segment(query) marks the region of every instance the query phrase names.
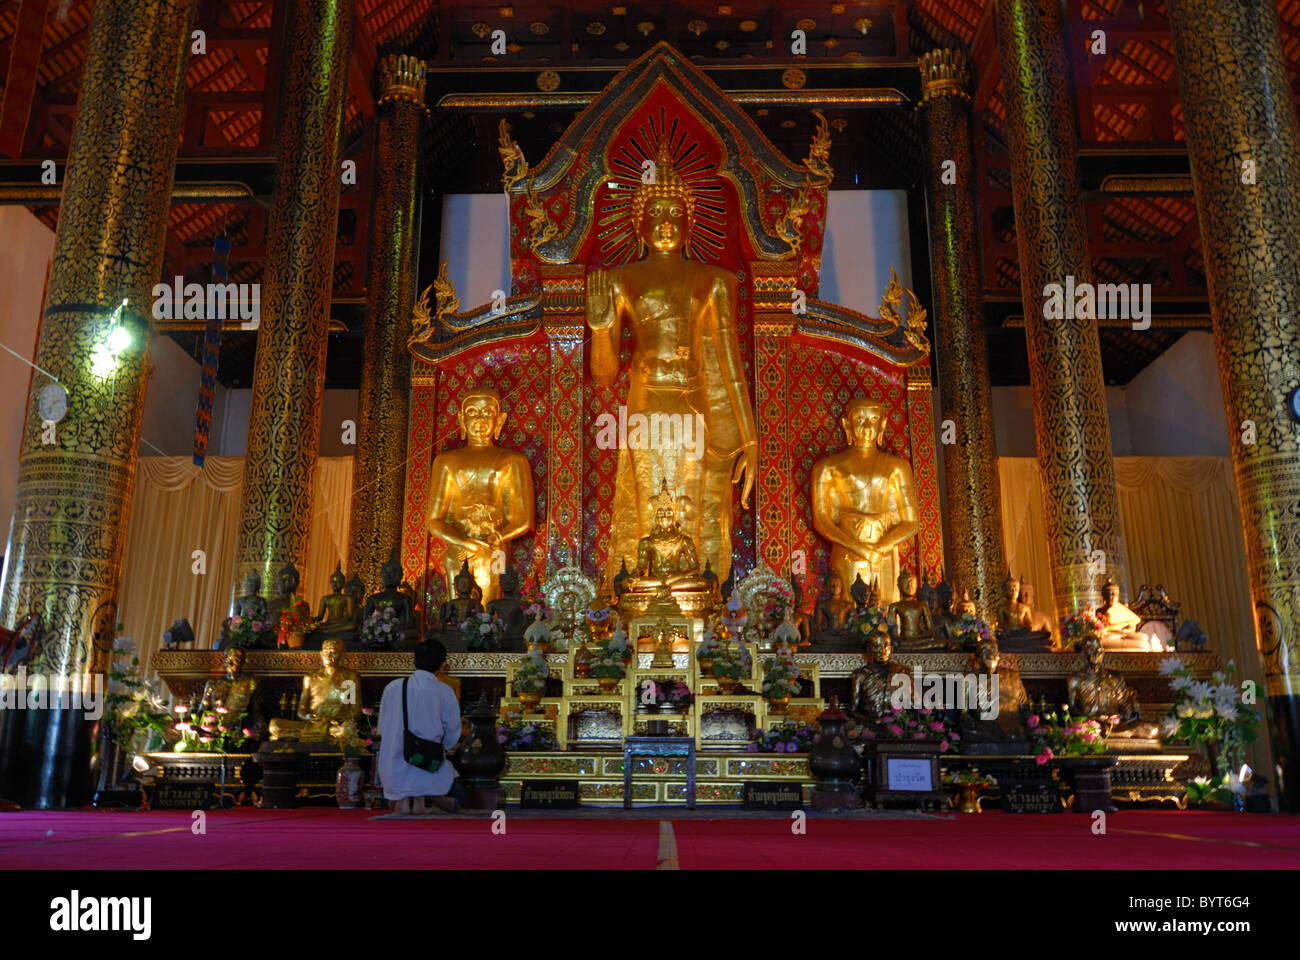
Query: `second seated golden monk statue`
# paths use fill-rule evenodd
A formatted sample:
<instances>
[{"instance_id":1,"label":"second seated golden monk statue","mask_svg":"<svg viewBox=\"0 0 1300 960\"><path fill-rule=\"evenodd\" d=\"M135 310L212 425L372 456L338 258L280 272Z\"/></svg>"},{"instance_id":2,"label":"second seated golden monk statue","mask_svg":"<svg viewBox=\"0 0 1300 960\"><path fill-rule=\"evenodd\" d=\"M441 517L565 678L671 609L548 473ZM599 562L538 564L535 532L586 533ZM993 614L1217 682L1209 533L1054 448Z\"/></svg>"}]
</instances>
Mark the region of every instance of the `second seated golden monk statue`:
<instances>
[{"instance_id":1,"label":"second seated golden monk statue","mask_svg":"<svg viewBox=\"0 0 1300 960\"><path fill-rule=\"evenodd\" d=\"M496 390L476 387L463 394L457 419L461 438L467 440L466 446L441 452L434 459L431 472L427 529L446 544L445 566L448 595L455 589L455 576L465 562L487 603L500 596L493 568L499 571L505 568L510 541L534 529L534 494L531 465L522 453L497 447L494 442L499 437L507 419Z\"/></svg>"},{"instance_id":2,"label":"second seated golden monk statue","mask_svg":"<svg viewBox=\"0 0 1300 960\"><path fill-rule=\"evenodd\" d=\"M1138 615L1119 600L1119 587L1108 578L1103 586L1104 604L1094 611L1101 626L1100 634L1102 646L1105 650L1126 651L1164 651L1164 645L1158 638L1146 636L1138 631L1141 621Z\"/></svg>"},{"instance_id":3,"label":"second seated golden monk statue","mask_svg":"<svg viewBox=\"0 0 1300 960\"><path fill-rule=\"evenodd\" d=\"M222 657L224 673L222 677L207 681L204 687L202 701L226 708L230 720L239 721L242 715L250 715L241 724L255 729L257 725L252 715L254 711L253 697L257 689L257 678L243 670L246 657L245 651L238 647L225 650Z\"/></svg>"},{"instance_id":4,"label":"second seated golden monk statue","mask_svg":"<svg viewBox=\"0 0 1300 960\"><path fill-rule=\"evenodd\" d=\"M1068 703L1072 714L1094 718L1117 717L1119 722L1108 731L1108 739L1126 739L1159 740L1159 727L1156 723L1142 720L1136 694L1122 678L1103 668L1105 650L1098 636L1090 636L1082 641L1082 652L1086 661L1084 668L1068 678Z\"/></svg>"},{"instance_id":5,"label":"second seated golden monk statue","mask_svg":"<svg viewBox=\"0 0 1300 960\"><path fill-rule=\"evenodd\" d=\"M638 592L657 590L663 587L673 590L705 590L708 585L702 577L694 543L681 531L678 517L679 505L669 491L665 480L658 495L652 500L654 528L638 542L636 575L627 581L628 589Z\"/></svg>"},{"instance_id":6,"label":"second seated golden monk statue","mask_svg":"<svg viewBox=\"0 0 1300 960\"><path fill-rule=\"evenodd\" d=\"M605 437L621 432L611 426L597 438L598 444L616 439L619 447L607 580L613 577L623 561L635 558L640 540L651 533L655 519L650 503L665 481L685 502L684 532L720 580L727 580L731 567L731 484L743 481L740 506L747 507L757 468L757 433L737 336L737 276L730 270L687 259L694 222L695 196L690 186L678 175L666 143L659 146L653 183L639 185L629 201L631 221L644 253L638 261L610 269L593 269L586 281L587 321L591 330L591 376L599 386L612 386L618 376L623 325L632 329L632 351L625 417L617 418L628 425L627 437Z\"/></svg>"},{"instance_id":7,"label":"second seated golden monk statue","mask_svg":"<svg viewBox=\"0 0 1300 960\"><path fill-rule=\"evenodd\" d=\"M344 650L343 642L335 637L325 641L320 652L322 665L319 670L304 677L295 712L298 719L292 720L277 718L270 721L270 740L297 740L307 742L345 737L355 732L356 717L360 714L361 686L359 673L339 666Z\"/></svg>"},{"instance_id":8,"label":"second seated golden monk statue","mask_svg":"<svg viewBox=\"0 0 1300 960\"><path fill-rule=\"evenodd\" d=\"M910 465L905 459L885 452L881 446L885 425L885 412L883 404L861 397L850 402L841 421L849 447L818 461L812 469L813 524L818 534L831 542L830 569L847 585L859 578L867 585L877 580L887 595L880 598L881 603L896 600L897 571L896 547L919 530L917 503L918 497Z\"/></svg>"},{"instance_id":9,"label":"second seated golden monk statue","mask_svg":"<svg viewBox=\"0 0 1300 960\"><path fill-rule=\"evenodd\" d=\"M891 697L896 688L894 678L898 673L911 677L911 669L905 665L892 661L892 642L887 633L872 634L870 653L864 664L852 673L852 715L865 722L876 722L884 714L892 709Z\"/></svg>"}]
</instances>

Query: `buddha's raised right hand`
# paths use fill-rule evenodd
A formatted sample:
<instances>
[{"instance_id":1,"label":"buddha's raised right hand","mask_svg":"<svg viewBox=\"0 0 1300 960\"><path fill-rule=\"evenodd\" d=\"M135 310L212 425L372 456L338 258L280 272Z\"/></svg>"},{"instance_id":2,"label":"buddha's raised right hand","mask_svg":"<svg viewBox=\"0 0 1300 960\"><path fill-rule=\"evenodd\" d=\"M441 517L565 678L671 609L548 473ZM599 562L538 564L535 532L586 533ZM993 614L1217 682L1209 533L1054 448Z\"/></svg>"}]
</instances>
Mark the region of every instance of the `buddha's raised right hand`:
<instances>
[{"instance_id":1,"label":"buddha's raised right hand","mask_svg":"<svg viewBox=\"0 0 1300 960\"><path fill-rule=\"evenodd\" d=\"M613 322L614 291L612 280L608 271L604 269L598 268L591 271L586 280L587 319L590 326L598 328L608 326Z\"/></svg>"}]
</instances>

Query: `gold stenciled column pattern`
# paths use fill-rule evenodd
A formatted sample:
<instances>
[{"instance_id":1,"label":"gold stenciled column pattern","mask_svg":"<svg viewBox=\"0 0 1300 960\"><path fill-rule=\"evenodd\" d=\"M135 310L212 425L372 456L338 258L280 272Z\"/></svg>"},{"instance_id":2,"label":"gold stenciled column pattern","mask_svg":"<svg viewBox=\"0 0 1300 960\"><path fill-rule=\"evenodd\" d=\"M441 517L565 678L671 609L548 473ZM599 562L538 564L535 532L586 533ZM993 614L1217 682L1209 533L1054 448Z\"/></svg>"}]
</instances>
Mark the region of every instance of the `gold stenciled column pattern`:
<instances>
[{"instance_id":1,"label":"gold stenciled column pattern","mask_svg":"<svg viewBox=\"0 0 1300 960\"><path fill-rule=\"evenodd\" d=\"M1231 4L1201 0L1170 0L1169 10L1205 259L1215 337L1245 539L1259 647L1262 654L1284 806L1294 812L1300 805L1300 628L1300 428L1287 412L1288 397L1300 384L1300 262L1293 237L1300 218L1300 145L1275 7L1271 0L1238 0ZM1244 443L1245 421L1252 422L1255 443Z\"/></svg>"},{"instance_id":2,"label":"gold stenciled column pattern","mask_svg":"<svg viewBox=\"0 0 1300 960\"><path fill-rule=\"evenodd\" d=\"M992 622L1007 564L1003 538L996 447L992 417L986 343L982 322L975 211L975 169L971 136L970 69L964 54L948 49L929 52L920 58L923 94L920 108L928 157L927 197L936 330L936 354L940 389L941 421L952 421L956 433L952 443L941 443L945 477L948 578L960 596L963 589L969 590L983 618Z\"/></svg>"},{"instance_id":3,"label":"gold stenciled column pattern","mask_svg":"<svg viewBox=\"0 0 1300 960\"><path fill-rule=\"evenodd\" d=\"M38 367L57 378L67 392L67 414L56 426L45 427L36 395L52 381L42 373L35 374L17 483L14 526L8 550L8 575L0 608L0 621L11 627L32 609L41 613L49 630L41 665L47 672L73 676L86 669L105 669L106 649L91 650L93 631L111 644L116 599L144 405L153 285L159 280L183 104L189 35L195 12L194 0L103 0L95 6L61 205L45 308L35 360ZM112 313L124 298L129 301L120 315L131 341L110 365L103 364ZM104 375L95 373L96 353Z\"/></svg>"},{"instance_id":4,"label":"gold stenciled column pattern","mask_svg":"<svg viewBox=\"0 0 1300 960\"><path fill-rule=\"evenodd\" d=\"M355 9L352 0L293 0L288 12L276 157L277 180L270 220L244 474L235 577L240 584L251 570L262 575L264 593L274 593L273 572L291 560L300 572L306 569L315 463L317 458L340 185L340 141Z\"/></svg>"},{"instance_id":5,"label":"gold stenciled column pattern","mask_svg":"<svg viewBox=\"0 0 1300 960\"><path fill-rule=\"evenodd\" d=\"M425 62L405 55L385 57L380 63L375 169L376 176L367 280L367 324L359 397L358 428L350 527L349 569L360 576L369 591L379 589L379 570L401 538L411 370L406 348L412 332L412 309L415 300L418 197L418 151L421 120L425 110Z\"/></svg>"},{"instance_id":6,"label":"gold stenciled column pattern","mask_svg":"<svg viewBox=\"0 0 1300 960\"><path fill-rule=\"evenodd\" d=\"M1060 0L996 0L996 22L1003 79L1038 461L1041 472L1056 617L1101 605L1101 586L1106 576L1123 583L1124 560L1107 407L1096 320L1087 317L1044 319L1045 288L1073 276L1076 285L1093 282L1080 189L1072 104L1067 85Z\"/></svg>"}]
</instances>

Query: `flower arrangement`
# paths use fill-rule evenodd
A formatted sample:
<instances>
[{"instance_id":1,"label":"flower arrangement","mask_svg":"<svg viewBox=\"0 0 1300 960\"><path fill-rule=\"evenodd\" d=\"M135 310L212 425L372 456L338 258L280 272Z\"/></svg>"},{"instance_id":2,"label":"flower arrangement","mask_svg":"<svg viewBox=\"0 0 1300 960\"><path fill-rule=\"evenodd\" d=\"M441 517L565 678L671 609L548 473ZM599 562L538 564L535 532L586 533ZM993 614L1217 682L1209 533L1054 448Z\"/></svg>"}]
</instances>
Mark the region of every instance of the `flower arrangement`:
<instances>
[{"instance_id":1,"label":"flower arrangement","mask_svg":"<svg viewBox=\"0 0 1300 960\"><path fill-rule=\"evenodd\" d=\"M1166 740L1185 741L1194 746L1204 745L1215 753L1216 777L1215 790L1220 789L1241 765L1245 747L1257 739L1260 714L1242 702L1241 688L1230 679L1236 668L1234 661L1228 660L1225 671L1214 672L1209 683L1197 679L1193 673L1179 658L1171 656L1161 660L1158 668L1161 675L1169 677L1176 699L1162 726L1162 734Z\"/></svg>"},{"instance_id":2,"label":"flower arrangement","mask_svg":"<svg viewBox=\"0 0 1300 960\"><path fill-rule=\"evenodd\" d=\"M390 649L395 645L401 634L395 612L390 605L385 604L373 610L370 616L363 622L359 638L368 649Z\"/></svg>"},{"instance_id":3,"label":"flower arrangement","mask_svg":"<svg viewBox=\"0 0 1300 960\"><path fill-rule=\"evenodd\" d=\"M182 703L174 708L178 718L173 727L182 735L173 747L174 752L229 752L254 736L253 731L245 726L246 712L233 717L224 706L214 706L206 702L194 710Z\"/></svg>"},{"instance_id":4,"label":"flower arrangement","mask_svg":"<svg viewBox=\"0 0 1300 960\"><path fill-rule=\"evenodd\" d=\"M711 660L717 657L725 646L710 627L705 633L702 641L696 651L696 660Z\"/></svg>"},{"instance_id":5,"label":"flower arrangement","mask_svg":"<svg viewBox=\"0 0 1300 960\"><path fill-rule=\"evenodd\" d=\"M304 604L290 606L281 612L279 622L279 629L284 632L295 634L308 634L315 628L316 622L312 617Z\"/></svg>"},{"instance_id":6,"label":"flower arrangement","mask_svg":"<svg viewBox=\"0 0 1300 960\"><path fill-rule=\"evenodd\" d=\"M765 698L776 700L799 695L802 689L798 667L790 657L779 658L769 658L764 664L765 671L762 687L762 693Z\"/></svg>"},{"instance_id":7,"label":"flower arrangement","mask_svg":"<svg viewBox=\"0 0 1300 960\"><path fill-rule=\"evenodd\" d=\"M973 652L979 643L995 640L994 632L987 623L971 613L963 613L952 628L951 635L960 647Z\"/></svg>"},{"instance_id":8,"label":"flower arrangement","mask_svg":"<svg viewBox=\"0 0 1300 960\"><path fill-rule=\"evenodd\" d=\"M1079 757L1104 753L1106 745L1102 721L1080 716L1072 716L1067 707L1063 706L1060 711L1053 711L1041 714L1030 713L1026 718L1026 725L1036 756L1036 761L1040 766L1057 757ZM1103 718L1107 724L1119 723L1119 717Z\"/></svg>"},{"instance_id":9,"label":"flower arrangement","mask_svg":"<svg viewBox=\"0 0 1300 960\"><path fill-rule=\"evenodd\" d=\"M862 736L870 740L939 740L939 753L955 752L961 739L959 734L952 729L942 713L931 708L916 708L898 709L892 708L882 713L874 728L864 730Z\"/></svg>"},{"instance_id":10,"label":"flower arrangement","mask_svg":"<svg viewBox=\"0 0 1300 960\"><path fill-rule=\"evenodd\" d=\"M626 668L632 657L632 651L626 634L621 628L597 644L597 652L591 663L590 676L597 678L610 678L621 679L626 673Z\"/></svg>"},{"instance_id":11,"label":"flower arrangement","mask_svg":"<svg viewBox=\"0 0 1300 960\"><path fill-rule=\"evenodd\" d=\"M468 650L480 651L494 648L499 635L499 624L493 614L481 611L474 614L461 623L460 629L462 638L465 642Z\"/></svg>"},{"instance_id":12,"label":"flower arrangement","mask_svg":"<svg viewBox=\"0 0 1300 960\"><path fill-rule=\"evenodd\" d=\"M109 734L121 750L129 753L138 735L148 732L148 741L161 740L169 724L170 715L155 681L146 682L141 680L139 674L140 663L132 640L120 637L115 641L107 691L105 720Z\"/></svg>"},{"instance_id":13,"label":"flower arrangement","mask_svg":"<svg viewBox=\"0 0 1300 960\"><path fill-rule=\"evenodd\" d=\"M1068 649L1080 649L1084 640L1098 635L1102 625L1094 612L1088 609L1084 609L1063 618L1062 645Z\"/></svg>"},{"instance_id":14,"label":"flower arrangement","mask_svg":"<svg viewBox=\"0 0 1300 960\"><path fill-rule=\"evenodd\" d=\"M793 725L785 724L778 728L756 733L747 747L747 752L808 753L820 739L820 733L813 727L805 725Z\"/></svg>"},{"instance_id":15,"label":"flower arrangement","mask_svg":"<svg viewBox=\"0 0 1300 960\"><path fill-rule=\"evenodd\" d=\"M497 741L508 751L549 751L559 749L555 736L548 728L530 723L515 722L508 724L499 724L496 730Z\"/></svg>"},{"instance_id":16,"label":"flower arrangement","mask_svg":"<svg viewBox=\"0 0 1300 960\"><path fill-rule=\"evenodd\" d=\"M513 681L516 694L524 693L533 694L544 694L549 670L545 657L537 650L528 652L516 673Z\"/></svg>"},{"instance_id":17,"label":"flower arrangement","mask_svg":"<svg viewBox=\"0 0 1300 960\"><path fill-rule=\"evenodd\" d=\"M265 646L274 646L273 640L275 632L271 624L245 616L237 614L226 621L222 629L222 638L226 645L232 645L242 648L259 648Z\"/></svg>"},{"instance_id":18,"label":"flower arrangement","mask_svg":"<svg viewBox=\"0 0 1300 960\"><path fill-rule=\"evenodd\" d=\"M714 656L712 666L712 674L715 678L739 680L748 675L748 671L745 666L743 648L743 644L732 645L727 643Z\"/></svg>"},{"instance_id":19,"label":"flower arrangement","mask_svg":"<svg viewBox=\"0 0 1300 960\"><path fill-rule=\"evenodd\" d=\"M868 607L859 620L856 628L862 636L864 648L870 651L874 636L885 634L893 641L896 637L896 626L890 623L884 609L877 607Z\"/></svg>"},{"instance_id":20,"label":"flower arrangement","mask_svg":"<svg viewBox=\"0 0 1300 960\"><path fill-rule=\"evenodd\" d=\"M523 611L526 616L548 622L551 618L551 611L543 598L537 597L530 602L523 606Z\"/></svg>"},{"instance_id":21,"label":"flower arrangement","mask_svg":"<svg viewBox=\"0 0 1300 960\"><path fill-rule=\"evenodd\" d=\"M341 752L345 758L357 758L367 755L367 748L371 746L373 741L358 734L339 738L337 742Z\"/></svg>"},{"instance_id":22,"label":"flower arrangement","mask_svg":"<svg viewBox=\"0 0 1300 960\"><path fill-rule=\"evenodd\" d=\"M683 681L677 680L656 685L654 692L656 706L667 706L674 713L680 713L689 709L694 699L694 695Z\"/></svg>"}]
</instances>

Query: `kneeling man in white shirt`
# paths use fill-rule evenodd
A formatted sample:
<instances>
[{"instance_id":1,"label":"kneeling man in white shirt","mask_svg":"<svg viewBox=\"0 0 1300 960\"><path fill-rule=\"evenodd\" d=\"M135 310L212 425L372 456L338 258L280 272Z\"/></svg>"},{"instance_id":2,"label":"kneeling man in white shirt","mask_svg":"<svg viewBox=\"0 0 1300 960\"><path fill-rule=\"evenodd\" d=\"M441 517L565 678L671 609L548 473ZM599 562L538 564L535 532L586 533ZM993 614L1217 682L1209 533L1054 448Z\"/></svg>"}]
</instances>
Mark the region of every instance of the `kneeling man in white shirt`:
<instances>
[{"instance_id":1,"label":"kneeling man in white shirt","mask_svg":"<svg viewBox=\"0 0 1300 960\"><path fill-rule=\"evenodd\" d=\"M429 796L438 809L452 813L458 804L448 793L452 792L456 773L449 755L458 742L461 732L461 712L455 693L434 675L446 659L445 647L436 639L417 645L414 653L415 670L409 678L393 680L384 688L380 706L378 727L382 738L378 759L380 777L385 798L393 803L395 812L405 814L428 812L423 799ZM443 744L447 756L437 771L431 773L406 762L404 752L404 729L409 729L418 737ZM402 695L405 682L409 727L404 728Z\"/></svg>"}]
</instances>

